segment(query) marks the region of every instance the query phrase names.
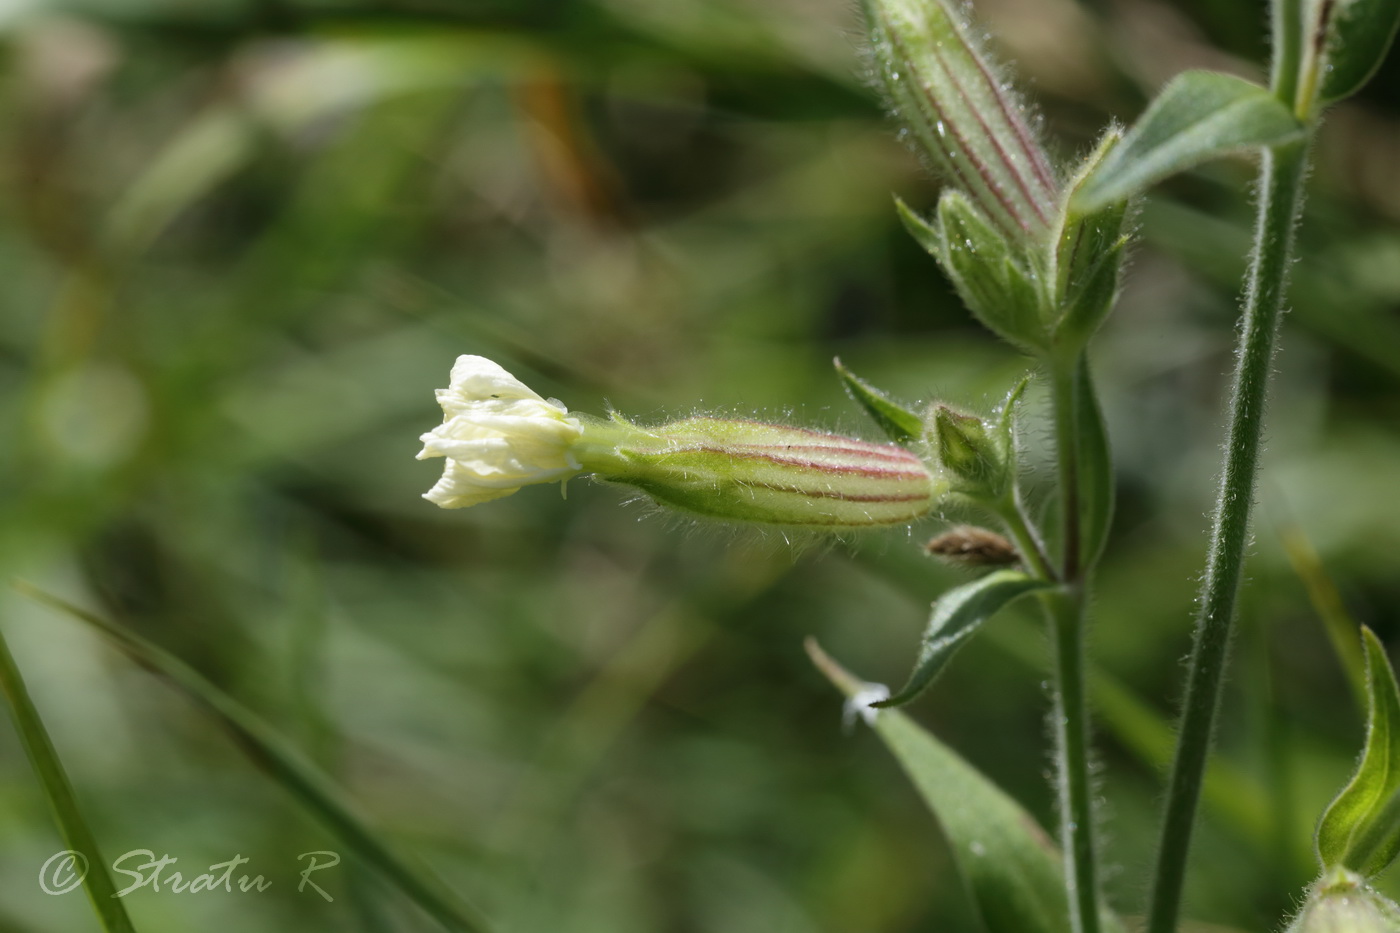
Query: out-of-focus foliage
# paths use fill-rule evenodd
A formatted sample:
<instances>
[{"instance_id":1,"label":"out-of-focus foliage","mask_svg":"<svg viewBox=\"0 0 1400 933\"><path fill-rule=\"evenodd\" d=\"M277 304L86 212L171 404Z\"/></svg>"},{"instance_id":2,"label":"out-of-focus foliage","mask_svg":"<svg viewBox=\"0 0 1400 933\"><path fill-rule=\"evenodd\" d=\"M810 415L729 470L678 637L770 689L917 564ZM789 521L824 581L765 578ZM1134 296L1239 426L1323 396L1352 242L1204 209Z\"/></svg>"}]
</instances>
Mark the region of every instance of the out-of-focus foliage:
<instances>
[{"instance_id":1,"label":"out-of-focus foliage","mask_svg":"<svg viewBox=\"0 0 1400 933\"><path fill-rule=\"evenodd\" d=\"M616 489L575 480L565 502L544 487L464 512L441 512L419 498L439 469L412 459L455 355L480 352L571 407L661 420L704 408L876 433L830 371L833 355L896 396L989 411L1024 365L970 318L892 210L892 192L926 215L937 195L880 110L852 38L859 24L846 0L512 0L392 2L111 0L65 4L31 1L0 6L0 497L0 578L23 577L102 611L179 656L301 745L391 838L513 931L962 931L973 922L931 818L870 734L841 735L838 703L800 651L809 633L866 677L903 677L933 596L966 577L927 559L917 546L939 523L826 548L735 534L652 514ZM1310 879L1313 821L1350 768L1363 726L1319 619L1277 542L1284 524L1302 530L1353 616L1391 642L1400 628L1400 430L1400 70L1393 58L1366 91L1336 108L1323 129L1273 406L1256 548L1222 732L1222 783L1208 797L1187 913L1245 929L1267 928ZM1103 671L1106 844L1114 904L1135 910L1153 836L1161 726L1173 707L1218 455L1221 396L1249 227L1246 165L1222 163L1162 185L1148 201L1123 303L1093 345L1121 495L1100 578L1092 645ZM319 874L334 903L297 890L298 854L337 843L195 706L64 618L6 591L0 621L103 849L171 854L186 877L240 853L274 883L264 894L134 892L125 901L138 930L431 929L430 922L362 864ZM1111 114L1127 121L1168 77L1190 66L1254 75L1262 31L1255 4L985 0L977 6L1036 94L1059 152L1085 153ZM912 714L1049 824L1038 622L1014 611L958 655ZM0 734L0 926L36 931L89 929L93 921L80 895L45 896L38 868L62 846L12 729ZM1044 470L1046 438L1030 433L1026 460Z\"/></svg>"}]
</instances>

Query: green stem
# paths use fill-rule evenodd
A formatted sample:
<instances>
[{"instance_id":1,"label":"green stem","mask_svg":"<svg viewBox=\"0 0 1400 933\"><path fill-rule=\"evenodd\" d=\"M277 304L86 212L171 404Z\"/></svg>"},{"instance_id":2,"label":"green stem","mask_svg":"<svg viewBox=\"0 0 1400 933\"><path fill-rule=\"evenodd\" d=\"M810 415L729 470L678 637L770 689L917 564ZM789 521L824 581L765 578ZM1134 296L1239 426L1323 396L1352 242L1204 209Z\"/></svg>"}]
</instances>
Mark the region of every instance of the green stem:
<instances>
[{"instance_id":1,"label":"green stem","mask_svg":"<svg viewBox=\"0 0 1400 933\"><path fill-rule=\"evenodd\" d=\"M1078 424L1074 392L1079 353L1071 359L1052 362L1052 391L1061 504L1062 564L1060 575L1064 587L1043 599L1052 629L1055 658L1056 693L1053 714L1058 777L1057 784L1066 885L1070 903L1071 929L1077 933L1098 933L1100 921L1094 836L1093 792L1090 770L1089 725L1085 668L1085 609L1083 569L1080 563Z\"/></svg>"},{"instance_id":2,"label":"green stem","mask_svg":"<svg viewBox=\"0 0 1400 933\"><path fill-rule=\"evenodd\" d=\"M1018 489L1013 488L1002 504L996 511L1028 567L1038 578L1049 581L1058 580L1058 574L1048 558L1042 541L1028 517Z\"/></svg>"},{"instance_id":3,"label":"green stem","mask_svg":"<svg viewBox=\"0 0 1400 933\"><path fill-rule=\"evenodd\" d=\"M1084 641L1085 603L1081 584L1069 584L1044 600L1053 630L1057 685L1053 714L1058 775L1058 804L1061 817L1061 845L1066 855L1065 872L1071 912L1071 929L1080 933L1097 933L1100 925L1094 833L1093 790L1091 781L1086 666Z\"/></svg>"},{"instance_id":4,"label":"green stem","mask_svg":"<svg viewBox=\"0 0 1400 933\"><path fill-rule=\"evenodd\" d=\"M1247 285L1242 329L1237 352L1224 467L1221 476L1207 564L1190 659L1177 748L1170 777L1148 917L1147 933L1172 933L1176 927L1190 841L1216 715L1248 537L1268 383L1293 251L1293 234L1302 204L1302 182L1306 173L1307 145L1301 141L1264 153L1255 239Z\"/></svg>"}]
</instances>

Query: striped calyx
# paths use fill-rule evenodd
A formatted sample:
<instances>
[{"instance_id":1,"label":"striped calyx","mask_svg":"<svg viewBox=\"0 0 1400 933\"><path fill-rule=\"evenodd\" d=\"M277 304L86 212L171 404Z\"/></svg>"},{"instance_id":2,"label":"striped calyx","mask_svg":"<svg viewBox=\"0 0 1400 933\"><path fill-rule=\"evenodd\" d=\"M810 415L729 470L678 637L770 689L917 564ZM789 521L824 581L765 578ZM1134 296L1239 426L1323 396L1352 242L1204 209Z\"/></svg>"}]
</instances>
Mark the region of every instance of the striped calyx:
<instances>
[{"instance_id":1,"label":"striped calyx","mask_svg":"<svg viewBox=\"0 0 1400 933\"><path fill-rule=\"evenodd\" d=\"M941 0L864 0L878 72L891 103L948 184L964 192L1007 238L1036 244L1043 241L1056 218L1060 186L1023 103L989 59L960 6Z\"/></svg>"},{"instance_id":2,"label":"striped calyx","mask_svg":"<svg viewBox=\"0 0 1400 933\"><path fill-rule=\"evenodd\" d=\"M916 455L897 445L870 443L843 436L754 421L699 416L645 429L616 417L611 421L585 419L583 441L575 450L583 467L601 479L637 487L658 503L690 514L725 520L834 531L913 522L932 510L944 487Z\"/></svg>"}]
</instances>

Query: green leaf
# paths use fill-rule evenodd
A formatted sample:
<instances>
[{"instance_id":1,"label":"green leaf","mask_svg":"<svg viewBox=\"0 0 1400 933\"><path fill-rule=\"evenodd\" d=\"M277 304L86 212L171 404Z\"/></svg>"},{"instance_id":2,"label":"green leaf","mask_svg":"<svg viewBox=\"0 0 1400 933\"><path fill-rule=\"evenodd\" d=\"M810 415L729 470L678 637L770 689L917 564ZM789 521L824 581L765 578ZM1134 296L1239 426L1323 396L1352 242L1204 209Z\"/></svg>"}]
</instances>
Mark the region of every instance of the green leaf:
<instances>
[{"instance_id":1,"label":"green leaf","mask_svg":"<svg viewBox=\"0 0 1400 933\"><path fill-rule=\"evenodd\" d=\"M1089 213L1135 196L1160 180L1211 159L1242 150L1276 145L1303 137L1304 129L1292 112L1267 89L1241 78L1207 71L1187 71L1170 81L1126 136L1086 178L1071 207L1081 213Z\"/></svg>"},{"instance_id":2,"label":"green leaf","mask_svg":"<svg viewBox=\"0 0 1400 933\"><path fill-rule=\"evenodd\" d=\"M312 812L366 864L372 866L448 930L464 933L483 933L491 928L479 911L461 899L425 868L415 865L392 850L342 796L339 789L271 726L172 654L123 627L27 584L16 584L19 591L95 629L139 664L155 671L208 710L260 767Z\"/></svg>"},{"instance_id":3,"label":"green leaf","mask_svg":"<svg viewBox=\"0 0 1400 933\"><path fill-rule=\"evenodd\" d=\"M1013 799L953 751L900 712L886 709L877 715L872 726L898 760L938 822L948 842L964 882L981 917L986 933L1069 933L1068 905L1065 893L1062 860L1057 848L1036 821ZM843 669L809 639L807 649L817 667L850 698L867 686ZM1102 928L1106 933L1121 933L1122 927L1112 915L1104 916Z\"/></svg>"},{"instance_id":4,"label":"green leaf","mask_svg":"<svg viewBox=\"0 0 1400 933\"><path fill-rule=\"evenodd\" d=\"M906 230L928 253L941 263L944 255L944 246L941 231L910 208L902 199L895 197L895 203L897 214Z\"/></svg>"},{"instance_id":5,"label":"green leaf","mask_svg":"<svg viewBox=\"0 0 1400 933\"><path fill-rule=\"evenodd\" d=\"M103 929L112 933L134 933L134 928L122 902L116 898L116 889L94 836L79 806L71 784L4 639L0 635L0 690L4 693L23 746L50 806L67 849L77 861L72 870L78 873L87 868L82 884ZM47 862L44 875L49 878Z\"/></svg>"},{"instance_id":6,"label":"green leaf","mask_svg":"<svg viewBox=\"0 0 1400 933\"><path fill-rule=\"evenodd\" d=\"M1325 870L1343 867L1373 878L1400 853L1400 690L1382 644L1369 628L1361 628L1366 655L1368 718L1364 751L1354 776L1321 816L1316 835L1316 853Z\"/></svg>"},{"instance_id":7,"label":"green leaf","mask_svg":"<svg viewBox=\"0 0 1400 933\"><path fill-rule=\"evenodd\" d=\"M833 365L851 396L865 410L893 442L906 445L922 438L923 424L919 416L890 399L887 395L855 375L841 363L840 358L833 358Z\"/></svg>"},{"instance_id":8,"label":"green leaf","mask_svg":"<svg viewBox=\"0 0 1400 933\"><path fill-rule=\"evenodd\" d=\"M1091 568L1096 564L1107 541L1114 511L1115 483L1106 425L1092 380L1087 357L1081 353L1075 375L1074 393L1075 397L1080 520L1081 566Z\"/></svg>"},{"instance_id":9,"label":"green leaf","mask_svg":"<svg viewBox=\"0 0 1400 933\"><path fill-rule=\"evenodd\" d=\"M1007 569L994 572L977 580L945 592L935 603L914 669L905 686L894 696L873 705L879 708L902 706L912 701L924 691L964 641L973 634L980 625L1009 603L1029 593L1050 588L1054 583L1033 578L1020 571Z\"/></svg>"},{"instance_id":10,"label":"green leaf","mask_svg":"<svg viewBox=\"0 0 1400 933\"><path fill-rule=\"evenodd\" d=\"M1324 57L1323 78L1320 99L1322 103L1330 103L1352 95L1370 80L1383 62L1400 26L1400 0L1339 0L1334 7L1327 52Z\"/></svg>"}]
</instances>

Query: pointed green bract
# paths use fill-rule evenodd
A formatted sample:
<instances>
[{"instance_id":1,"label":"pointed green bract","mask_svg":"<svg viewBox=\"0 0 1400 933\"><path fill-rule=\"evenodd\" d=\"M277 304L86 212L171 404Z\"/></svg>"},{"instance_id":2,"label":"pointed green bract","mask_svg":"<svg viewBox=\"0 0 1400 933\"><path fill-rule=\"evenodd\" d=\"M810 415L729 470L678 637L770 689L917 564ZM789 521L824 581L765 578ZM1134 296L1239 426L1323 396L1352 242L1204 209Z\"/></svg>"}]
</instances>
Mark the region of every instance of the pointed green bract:
<instances>
[{"instance_id":1,"label":"pointed green bract","mask_svg":"<svg viewBox=\"0 0 1400 933\"><path fill-rule=\"evenodd\" d=\"M1055 290L1059 317L1055 325L1055 340L1060 347L1082 347L1097 330L1111 310L1116 298L1129 236L1125 231L1129 202L1120 199L1090 213L1081 213L1068 206L1064 212L1055 252ZM1070 186L1068 200L1071 205L1089 177L1121 141L1123 132L1116 127L1110 129L1081 167Z\"/></svg>"},{"instance_id":2,"label":"pointed green bract","mask_svg":"<svg viewBox=\"0 0 1400 933\"><path fill-rule=\"evenodd\" d=\"M947 183L967 194L1004 235L1025 242L1039 242L1052 221L1059 191L1055 173L1021 101L991 63L961 5L934 0L864 0L878 72L893 106Z\"/></svg>"},{"instance_id":3,"label":"pointed green bract","mask_svg":"<svg viewBox=\"0 0 1400 933\"><path fill-rule=\"evenodd\" d=\"M1331 18L1320 93L1320 102L1326 104L1351 96L1368 83L1385 59L1400 26L1400 0L1337 0Z\"/></svg>"},{"instance_id":4,"label":"pointed green bract","mask_svg":"<svg viewBox=\"0 0 1400 933\"><path fill-rule=\"evenodd\" d=\"M944 593L935 603L914 669L907 683L896 695L874 705L880 708L902 706L917 698L932 682L960 646L989 618L1012 601L1030 593L1050 588L1055 584L1033 578L1019 570L1001 570Z\"/></svg>"},{"instance_id":5,"label":"pointed green bract","mask_svg":"<svg viewBox=\"0 0 1400 933\"><path fill-rule=\"evenodd\" d=\"M1023 349L1033 350L1045 344L1045 328L1041 315L1041 297L1028 271L1022 264L1021 253L999 233L986 216L961 192L950 190L944 192L938 204L939 236L942 245L941 264L964 302L977 318L993 332Z\"/></svg>"},{"instance_id":6,"label":"pointed green bract","mask_svg":"<svg viewBox=\"0 0 1400 933\"><path fill-rule=\"evenodd\" d=\"M1370 629L1363 627L1362 636L1366 654L1368 717L1364 750L1354 776L1323 814L1317 829L1316 852L1325 869L1347 868L1369 878L1381 872L1400 852L1400 690L1382 644Z\"/></svg>"},{"instance_id":7,"label":"pointed green bract","mask_svg":"<svg viewBox=\"0 0 1400 933\"><path fill-rule=\"evenodd\" d=\"M908 206L902 199L895 197L896 212L905 228L916 241L932 256L941 263L944 255L944 246L941 231Z\"/></svg>"},{"instance_id":8,"label":"pointed green bract","mask_svg":"<svg viewBox=\"0 0 1400 933\"><path fill-rule=\"evenodd\" d=\"M1070 933L1061 857L1052 841L1023 807L953 751L897 710L884 710L875 717L873 727L904 769L940 826L987 933ZM843 669L809 640L807 649L817 667L849 698L867 686ZM1102 928L1107 933L1122 933L1121 925L1112 915L1104 915Z\"/></svg>"},{"instance_id":9,"label":"pointed green bract","mask_svg":"<svg viewBox=\"0 0 1400 933\"><path fill-rule=\"evenodd\" d=\"M870 416L892 441L906 446L920 439L923 433L923 423L918 415L893 401L885 394L857 376L848 369L836 357L833 364L844 385L851 396Z\"/></svg>"},{"instance_id":10,"label":"pointed green bract","mask_svg":"<svg viewBox=\"0 0 1400 933\"><path fill-rule=\"evenodd\" d=\"M1085 179L1070 208L1085 213L1101 210L1117 201L1125 201L1164 178L1223 155L1264 146L1273 146L1301 138L1305 130L1290 110L1267 89L1241 78L1208 71L1187 71L1170 81L1124 138Z\"/></svg>"}]
</instances>

